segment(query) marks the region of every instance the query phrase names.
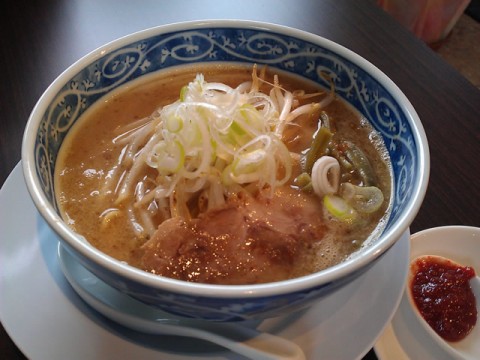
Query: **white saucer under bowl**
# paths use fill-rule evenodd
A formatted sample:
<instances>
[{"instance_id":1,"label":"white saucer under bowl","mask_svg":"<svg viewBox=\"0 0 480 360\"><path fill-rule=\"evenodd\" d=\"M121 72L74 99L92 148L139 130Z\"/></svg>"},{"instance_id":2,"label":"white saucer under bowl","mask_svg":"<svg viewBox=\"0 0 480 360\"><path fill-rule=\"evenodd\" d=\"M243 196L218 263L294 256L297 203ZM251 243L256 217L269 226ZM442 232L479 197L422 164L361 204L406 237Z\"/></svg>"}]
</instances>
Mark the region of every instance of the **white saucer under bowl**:
<instances>
[{"instance_id":1,"label":"white saucer under bowl","mask_svg":"<svg viewBox=\"0 0 480 360\"><path fill-rule=\"evenodd\" d=\"M145 334L120 325L97 312L79 297L64 277L57 258L58 240L56 236L37 212L25 187L20 166L16 166L0 191L0 319L7 332L23 353L32 360L47 360L65 359L74 360L114 358L119 360L132 358L185 360L194 359L242 359L238 355L203 341L170 336ZM409 235L407 231L396 244L374 265L353 283L340 290L335 297L326 298L307 310L287 316L266 320L257 325L258 330L284 337L298 344L305 352L307 359L359 359L367 353L393 315L403 292L409 260ZM83 281L96 280L88 277Z\"/></svg>"}]
</instances>

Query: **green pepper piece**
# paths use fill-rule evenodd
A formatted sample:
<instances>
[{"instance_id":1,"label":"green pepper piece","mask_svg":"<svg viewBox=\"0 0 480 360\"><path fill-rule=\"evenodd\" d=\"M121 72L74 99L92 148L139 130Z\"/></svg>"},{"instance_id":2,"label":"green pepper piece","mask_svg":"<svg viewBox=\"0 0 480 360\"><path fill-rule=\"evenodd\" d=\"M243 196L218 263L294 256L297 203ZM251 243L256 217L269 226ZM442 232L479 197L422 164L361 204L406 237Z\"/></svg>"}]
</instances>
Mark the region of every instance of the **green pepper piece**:
<instances>
[{"instance_id":1,"label":"green pepper piece","mask_svg":"<svg viewBox=\"0 0 480 360\"><path fill-rule=\"evenodd\" d=\"M294 184L299 187L302 191L310 193L311 192L313 192L313 187L311 179L311 177L308 173L304 172L303 172L294 179Z\"/></svg>"},{"instance_id":2,"label":"green pepper piece","mask_svg":"<svg viewBox=\"0 0 480 360\"><path fill-rule=\"evenodd\" d=\"M311 146L306 155L304 170L306 173L311 174L313 166L317 159L324 155L327 149L329 143L333 135L329 129L325 127L321 127L316 134L312 142Z\"/></svg>"},{"instance_id":3,"label":"green pepper piece","mask_svg":"<svg viewBox=\"0 0 480 360\"><path fill-rule=\"evenodd\" d=\"M368 159L364 153L355 145L348 141L343 142L347 145L347 149L345 150L345 154L347 158L351 163L360 176L362 180L364 186L371 186L375 185L374 177L374 173L370 163Z\"/></svg>"}]
</instances>

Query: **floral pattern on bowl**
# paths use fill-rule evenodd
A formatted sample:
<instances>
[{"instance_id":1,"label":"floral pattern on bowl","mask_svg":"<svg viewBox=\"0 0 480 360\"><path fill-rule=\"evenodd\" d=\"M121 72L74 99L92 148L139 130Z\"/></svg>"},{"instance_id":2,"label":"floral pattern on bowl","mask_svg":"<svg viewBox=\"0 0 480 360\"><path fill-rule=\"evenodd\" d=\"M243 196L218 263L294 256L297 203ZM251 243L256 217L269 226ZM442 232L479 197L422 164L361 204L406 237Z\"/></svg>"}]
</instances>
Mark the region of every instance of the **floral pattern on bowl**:
<instances>
[{"instance_id":1,"label":"floral pattern on bowl","mask_svg":"<svg viewBox=\"0 0 480 360\"><path fill-rule=\"evenodd\" d=\"M388 147L393 166L394 178L397 185L396 197L390 221L395 221L400 205L406 201L411 193L409 190L414 180L414 165L417 161L415 151L415 144L410 127L399 105L384 87L364 70L327 48L298 38L274 33L264 30L236 28L209 28L183 31L153 36L133 42L107 54L87 66L65 84L50 107L45 113L38 135L36 149L37 169L43 181L44 190L50 201L53 201L53 175L57 154L63 140L69 129L89 106L113 89L146 74L176 66L201 62L230 61L263 64L300 75L329 88L328 77L334 81L336 93L347 101L363 114L381 134Z\"/></svg>"},{"instance_id":2,"label":"floral pattern on bowl","mask_svg":"<svg viewBox=\"0 0 480 360\"><path fill-rule=\"evenodd\" d=\"M269 317L304 307L316 299L332 294L335 290L355 279L378 259L406 231L423 198L428 178L428 148L422 126L408 100L388 78L371 64L349 50L319 36L276 25L242 21L212 21L172 25L150 29L112 42L81 59L57 78L38 103L27 126L26 134L35 137L34 141L26 136L23 149L24 169L29 189L38 209L63 240L63 244L83 265L108 284L144 302L181 315L212 320L226 321ZM364 115L384 138L391 159L393 179L392 211L384 232L385 241L369 245L368 249L361 250L365 256L357 256L335 267L338 276L325 275L320 282L316 273L301 280L288 280L277 286L242 286L209 297L206 284L179 286L174 280L168 279L160 287L150 275L111 259L74 235L60 219L56 202L53 182L56 158L61 145L69 130L89 107L109 92L129 82L158 71L199 62L230 62L250 64L256 63L298 75L329 88L329 78L334 82L336 93Z\"/></svg>"}]
</instances>

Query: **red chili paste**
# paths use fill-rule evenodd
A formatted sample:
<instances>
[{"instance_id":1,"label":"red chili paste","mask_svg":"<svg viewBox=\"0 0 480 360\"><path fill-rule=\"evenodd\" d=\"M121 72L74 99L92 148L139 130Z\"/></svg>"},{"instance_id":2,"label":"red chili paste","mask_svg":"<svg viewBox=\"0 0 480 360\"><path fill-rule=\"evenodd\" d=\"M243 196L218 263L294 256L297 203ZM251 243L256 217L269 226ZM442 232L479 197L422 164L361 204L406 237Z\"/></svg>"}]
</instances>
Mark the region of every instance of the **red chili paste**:
<instances>
[{"instance_id":1,"label":"red chili paste","mask_svg":"<svg viewBox=\"0 0 480 360\"><path fill-rule=\"evenodd\" d=\"M444 339L451 342L459 341L466 337L475 325L477 320L476 300L469 283L470 279L475 276L474 268L460 266L452 262L440 260L434 257L423 256L410 265L413 276L410 285L411 294L418 309L429 325Z\"/></svg>"}]
</instances>

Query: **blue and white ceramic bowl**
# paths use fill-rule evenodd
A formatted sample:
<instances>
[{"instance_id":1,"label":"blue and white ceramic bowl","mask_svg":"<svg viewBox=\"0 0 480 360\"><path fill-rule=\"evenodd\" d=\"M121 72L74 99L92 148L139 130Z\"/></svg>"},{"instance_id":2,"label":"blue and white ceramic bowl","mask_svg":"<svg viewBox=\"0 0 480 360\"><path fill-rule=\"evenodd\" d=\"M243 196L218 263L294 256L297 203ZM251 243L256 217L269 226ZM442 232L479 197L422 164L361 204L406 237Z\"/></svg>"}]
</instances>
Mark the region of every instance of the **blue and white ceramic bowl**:
<instances>
[{"instance_id":1,"label":"blue and white ceramic bowl","mask_svg":"<svg viewBox=\"0 0 480 360\"><path fill-rule=\"evenodd\" d=\"M119 39L98 49L79 60L58 77L42 96L32 112L25 131L22 153L23 168L28 189L40 213L59 236L63 244L83 265L108 284L144 302L181 315L212 320L228 321L275 316L303 307L322 297L334 294L337 289L355 278L393 245L408 228L420 206L426 191L429 172L429 157L427 141L421 122L411 104L394 83L373 65L349 50L321 37L293 29L270 24L242 21L203 21L157 27ZM72 126L91 105L111 91L131 81L159 70L191 63L220 61L263 64L302 76L328 87L321 73L328 72L334 81L337 94L361 112L383 136L391 158L394 179L392 199L392 212L382 236L360 250L347 261L318 273L291 280L258 285L238 286L227 286L190 283L156 276L124 264L100 252L68 227L59 215L55 197L53 177L57 155L63 140Z\"/></svg>"}]
</instances>

